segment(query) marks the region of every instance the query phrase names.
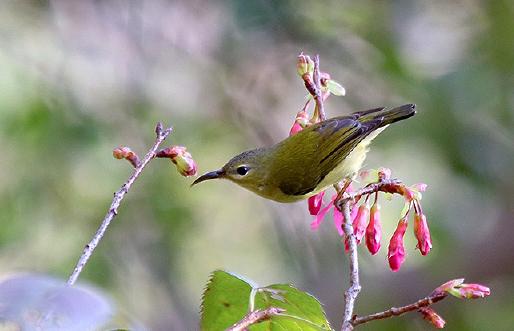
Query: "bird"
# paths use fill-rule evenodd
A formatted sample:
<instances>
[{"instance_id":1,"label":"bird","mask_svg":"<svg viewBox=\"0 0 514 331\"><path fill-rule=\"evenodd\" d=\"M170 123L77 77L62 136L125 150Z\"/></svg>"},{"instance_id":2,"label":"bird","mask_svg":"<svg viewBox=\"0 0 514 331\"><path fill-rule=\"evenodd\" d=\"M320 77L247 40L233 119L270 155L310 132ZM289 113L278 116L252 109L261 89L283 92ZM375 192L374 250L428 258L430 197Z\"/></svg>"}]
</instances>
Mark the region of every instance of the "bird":
<instances>
[{"instance_id":1,"label":"bird","mask_svg":"<svg viewBox=\"0 0 514 331\"><path fill-rule=\"evenodd\" d=\"M409 118L416 113L415 104L406 104L401 106L387 110L383 107L353 113L349 115L336 117L324 120L307 127L295 134L269 147L257 148L243 152L229 160L224 166L217 170L205 173L194 181L191 186L207 180L218 179L226 179L264 198L283 203L290 203L308 198L343 180L353 180L361 168L373 139L392 123Z\"/></svg>"}]
</instances>

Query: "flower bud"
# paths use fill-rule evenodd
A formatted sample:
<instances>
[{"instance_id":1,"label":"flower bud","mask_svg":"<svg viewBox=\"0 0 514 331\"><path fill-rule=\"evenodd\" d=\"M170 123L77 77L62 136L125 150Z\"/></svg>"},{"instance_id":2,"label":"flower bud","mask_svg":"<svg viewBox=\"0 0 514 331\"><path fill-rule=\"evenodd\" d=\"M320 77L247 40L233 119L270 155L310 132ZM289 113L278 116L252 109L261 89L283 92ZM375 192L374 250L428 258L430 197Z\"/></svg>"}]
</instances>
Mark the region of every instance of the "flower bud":
<instances>
[{"instance_id":1,"label":"flower bud","mask_svg":"<svg viewBox=\"0 0 514 331\"><path fill-rule=\"evenodd\" d=\"M317 213L315 218L313 222L311 222L311 229L316 230L319 226L323 220L326 214L334 205L333 203L337 195L334 195L328 204L320 209Z\"/></svg>"},{"instance_id":2,"label":"flower bud","mask_svg":"<svg viewBox=\"0 0 514 331\"><path fill-rule=\"evenodd\" d=\"M432 247L431 238L428 226L425 215L421 213L415 213L414 218L414 233L418 243L416 247L418 248L423 256L427 255L430 251Z\"/></svg>"},{"instance_id":3,"label":"flower bud","mask_svg":"<svg viewBox=\"0 0 514 331\"><path fill-rule=\"evenodd\" d=\"M115 148L113 151L113 157L117 159L122 159L126 158L129 154L133 152L127 147L123 147L122 146Z\"/></svg>"},{"instance_id":4,"label":"flower bud","mask_svg":"<svg viewBox=\"0 0 514 331\"><path fill-rule=\"evenodd\" d=\"M438 294L446 292L449 293L449 291L456 287L457 287L463 283L464 282L464 278L460 278L458 279L454 279L447 282L434 289L433 294Z\"/></svg>"},{"instance_id":5,"label":"flower bud","mask_svg":"<svg viewBox=\"0 0 514 331\"><path fill-rule=\"evenodd\" d=\"M374 255L378 252L381 246L381 235L382 235L381 231L380 210L380 206L376 201L371 208L370 213L370 220L366 229L366 235L365 239L366 241L366 245L370 253Z\"/></svg>"},{"instance_id":6,"label":"flower bud","mask_svg":"<svg viewBox=\"0 0 514 331\"><path fill-rule=\"evenodd\" d=\"M306 74L307 74L311 75L314 71L314 61L307 55L305 55L302 53L298 56L297 61L297 70L298 74L302 77Z\"/></svg>"},{"instance_id":7,"label":"flower bud","mask_svg":"<svg viewBox=\"0 0 514 331\"><path fill-rule=\"evenodd\" d=\"M129 147L123 146L122 146L115 148L113 151L113 157L117 159L125 159L131 163L136 168L139 164L139 158L136 153L132 151Z\"/></svg>"},{"instance_id":8,"label":"flower bud","mask_svg":"<svg viewBox=\"0 0 514 331\"><path fill-rule=\"evenodd\" d=\"M321 208L323 201L323 197L325 193L325 191L323 191L313 196L309 197L308 202L308 208L311 215L317 215L319 212Z\"/></svg>"},{"instance_id":9,"label":"flower bud","mask_svg":"<svg viewBox=\"0 0 514 331\"><path fill-rule=\"evenodd\" d=\"M294 135L310 124L308 116L309 117L307 112L302 110L303 111L298 112L296 116L295 121L293 125L290 130L289 135L290 136Z\"/></svg>"},{"instance_id":10,"label":"flower bud","mask_svg":"<svg viewBox=\"0 0 514 331\"><path fill-rule=\"evenodd\" d=\"M448 289L448 293L456 297L464 299L473 299L482 298L490 295L490 290L488 287L478 284L462 284L449 290Z\"/></svg>"},{"instance_id":11,"label":"flower bud","mask_svg":"<svg viewBox=\"0 0 514 331\"><path fill-rule=\"evenodd\" d=\"M197 166L190 153L186 151L186 147L180 146L173 146L160 151L158 154L159 157L169 157L174 164L176 165L177 169L181 175L186 177L196 175L197 171Z\"/></svg>"},{"instance_id":12,"label":"flower bud","mask_svg":"<svg viewBox=\"0 0 514 331\"><path fill-rule=\"evenodd\" d=\"M391 169L383 167L382 167L378 169L378 176L380 180L387 180L391 178Z\"/></svg>"},{"instance_id":13,"label":"flower bud","mask_svg":"<svg viewBox=\"0 0 514 331\"><path fill-rule=\"evenodd\" d=\"M436 328L440 329L444 328L446 322L445 321L442 317L435 312L432 308L428 307L423 307L418 310L421 314L422 314L424 319L431 323Z\"/></svg>"},{"instance_id":14,"label":"flower bud","mask_svg":"<svg viewBox=\"0 0 514 331\"><path fill-rule=\"evenodd\" d=\"M353 231L356 238L357 243L358 245L361 241L365 233L366 229L366 224L368 220L370 208L367 202L364 202L359 208L356 216L352 223L353 227Z\"/></svg>"},{"instance_id":15,"label":"flower bud","mask_svg":"<svg viewBox=\"0 0 514 331\"><path fill-rule=\"evenodd\" d=\"M388 259L391 270L395 272L399 270L405 259L405 250L403 242L403 238L408 224L405 216L399 221L396 229L391 238L388 249Z\"/></svg>"},{"instance_id":16,"label":"flower bud","mask_svg":"<svg viewBox=\"0 0 514 331\"><path fill-rule=\"evenodd\" d=\"M294 135L304 129L303 128L300 124L299 125L296 121L291 128L289 134L289 136L293 136Z\"/></svg>"}]
</instances>

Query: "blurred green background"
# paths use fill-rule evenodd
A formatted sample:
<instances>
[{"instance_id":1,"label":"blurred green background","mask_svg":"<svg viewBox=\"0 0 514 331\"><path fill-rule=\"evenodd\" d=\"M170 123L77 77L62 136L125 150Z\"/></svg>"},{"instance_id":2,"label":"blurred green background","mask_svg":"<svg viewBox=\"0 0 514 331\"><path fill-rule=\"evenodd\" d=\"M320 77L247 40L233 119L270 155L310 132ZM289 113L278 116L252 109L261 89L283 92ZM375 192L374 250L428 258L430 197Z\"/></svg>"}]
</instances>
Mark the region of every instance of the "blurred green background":
<instances>
[{"instance_id":1,"label":"blurred green background","mask_svg":"<svg viewBox=\"0 0 514 331\"><path fill-rule=\"evenodd\" d=\"M474 301L446 300L434 307L448 322L446 330L491 330L511 330L514 326L514 175L514 1L258 1L23 1L7 0L0 3L0 274L5 275L20 271L37 271L65 279L106 212L114 193L130 174L130 166L111 157L113 147L126 144L142 155L153 141L155 123L160 120L176 129L166 144L185 144L198 162L200 172L215 169L238 152L285 138L306 93L294 65L299 51L321 55L321 68L346 87L346 97L331 97L326 105L329 117L379 106L417 103L419 115L390 128L376 140L365 165L370 168L386 166L407 183L425 182L430 186L423 199L435 247L428 257L420 257L410 230L407 235L408 258L398 274L388 270L384 247L378 256L372 257L361 247L362 291L355 310L361 315L412 302L445 281L459 277L491 286L491 298ZM118 326L142 325L149 330L196 330L201 293L211 271L221 267L263 284L292 283L320 298L334 326L339 327L343 309L343 292L347 285L347 265L340 240L329 217L317 232L312 231L305 201L289 205L268 202L227 182L208 182L190 190L191 179L180 177L168 161L153 161L123 203L118 215L79 280L97 285L117 303L120 319ZM431 327L414 313L404 317L371 323L358 330L425 330ZM403 203L397 198L389 203L383 200L384 233L390 237Z\"/></svg>"}]
</instances>

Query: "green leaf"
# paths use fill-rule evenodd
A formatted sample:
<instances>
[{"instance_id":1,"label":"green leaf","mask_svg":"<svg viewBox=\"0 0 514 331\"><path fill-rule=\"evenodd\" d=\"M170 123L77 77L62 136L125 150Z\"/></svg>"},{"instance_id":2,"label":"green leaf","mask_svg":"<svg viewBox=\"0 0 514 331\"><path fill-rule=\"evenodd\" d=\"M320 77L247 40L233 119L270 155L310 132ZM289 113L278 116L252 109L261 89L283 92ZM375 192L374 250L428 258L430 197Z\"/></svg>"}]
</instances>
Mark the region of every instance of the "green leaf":
<instances>
[{"instance_id":1,"label":"green leaf","mask_svg":"<svg viewBox=\"0 0 514 331\"><path fill-rule=\"evenodd\" d=\"M252 300L254 310L275 307L285 309L284 313L273 316L268 320L252 325L248 330L255 331L291 330L308 331L328 331L332 330L319 301L311 295L290 285L278 284L260 288L256 285L244 280L240 277L224 271L216 270L212 275L203 294L200 330L205 331L222 331L241 320L249 312L250 302Z\"/></svg>"},{"instance_id":2,"label":"green leaf","mask_svg":"<svg viewBox=\"0 0 514 331\"><path fill-rule=\"evenodd\" d=\"M243 280L239 277L224 271L218 270L213 272L205 290L203 294L201 313L200 330L205 331L217 331L224 330L240 320L248 313L249 307L250 294L252 290L252 286L247 282Z\"/></svg>"},{"instance_id":3,"label":"green leaf","mask_svg":"<svg viewBox=\"0 0 514 331\"><path fill-rule=\"evenodd\" d=\"M284 284L277 284L260 289L256 297L256 309L272 307L284 308L286 311L282 314L272 317L271 320L265 321L250 327L250 331L272 330L299 330L303 331L320 330L332 330L320 302L313 296L290 285Z\"/></svg>"},{"instance_id":4,"label":"green leaf","mask_svg":"<svg viewBox=\"0 0 514 331\"><path fill-rule=\"evenodd\" d=\"M337 82L333 80L328 80L327 83L327 89L333 94L337 96L344 96L346 92L344 87Z\"/></svg>"}]
</instances>

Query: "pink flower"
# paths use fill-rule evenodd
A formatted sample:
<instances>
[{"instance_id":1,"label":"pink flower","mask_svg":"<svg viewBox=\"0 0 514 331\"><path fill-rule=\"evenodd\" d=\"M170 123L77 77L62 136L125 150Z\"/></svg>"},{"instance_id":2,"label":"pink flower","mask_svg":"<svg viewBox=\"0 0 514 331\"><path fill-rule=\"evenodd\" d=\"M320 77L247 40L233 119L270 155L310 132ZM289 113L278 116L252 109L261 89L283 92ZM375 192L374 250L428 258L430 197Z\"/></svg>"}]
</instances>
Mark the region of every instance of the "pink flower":
<instances>
[{"instance_id":1,"label":"pink flower","mask_svg":"<svg viewBox=\"0 0 514 331\"><path fill-rule=\"evenodd\" d=\"M435 312L432 308L428 307L423 307L418 310L421 314L422 314L424 319L431 323L436 328L440 329L444 328L446 322L445 321L442 317Z\"/></svg>"},{"instance_id":2,"label":"pink flower","mask_svg":"<svg viewBox=\"0 0 514 331\"><path fill-rule=\"evenodd\" d=\"M371 208L370 213L370 220L366 229L366 235L365 239L366 241L366 245L370 253L374 255L378 252L381 246L381 234L382 236L381 229L380 214L379 209L380 211L380 206L376 201Z\"/></svg>"},{"instance_id":3,"label":"pink flower","mask_svg":"<svg viewBox=\"0 0 514 331\"><path fill-rule=\"evenodd\" d=\"M333 195L327 205L321 208L322 199L324 191L317 195L309 198L309 210L312 215L316 215L314 220L311 224L311 229L316 230L319 226L323 220L327 212L333 207L333 212L334 222L336 229L341 237L344 233L342 226L344 218L342 213L335 207L334 202L337 197L337 193ZM314 201L316 196L319 196L319 206L318 208L316 204L318 201ZM315 207L318 209L316 214L312 212L316 211Z\"/></svg>"},{"instance_id":4,"label":"pink flower","mask_svg":"<svg viewBox=\"0 0 514 331\"><path fill-rule=\"evenodd\" d=\"M414 233L418 243L416 247L418 248L423 256L427 255L430 251L432 247L431 238L427 222L426 217L423 213L415 213L414 218Z\"/></svg>"},{"instance_id":5,"label":"pink flower","mask_svg":"<svg viewBox=\"0 0 514 331\"><path fill-rule=\"evenodd\" d=\"M336 195L333 195L329 203L325 206L320 209L317 214L314 220L311 224L311 229L316 230L319 226L323 220L326 214L334 205L333 203L336 197Z\"/></svg>"},{"instance_id":6,"label":"pink flower","mask_svg":"<svg viewBox=\"0 0 514 331\"><path fill-rule=\"evenodd\" d=\"M408 224L405 216L399 221L396 229L391 238L388 249L388 259L391 270L395 272L399 270L405 259L405 250L403 242L404 235Z\"/></svg>"},{"instance_id":7,"label":"pink flower","mask_svg":"<svg viewBox=\"0 0 514 331\"><path fill-rule=\"evenodd\" d=\"M462 284L450 290L447 292L459 298L468 299L473 299L482 298L490 295L490 288L479 284Z\"/></svg>"},{"instance_id":8,"label":"pink flower","mask_svg":"<svg viewBox=\"0 0 514 331\"><path fill-rule=\"evenodd\" d=\"M360 243L365 233L366 229L366 223L367 223L370 210L367 202L364 202L359 208L356 216L352 223L353 227L353 231L356 238L358 244Z\"/></svg>"},{"instance_id":9,"label":"pink flower","mask_svg":"<svg viewBox=\"0 0 514 331\"><path fill-rule=\"evenodd\" d=\"M293 136L294 135L300 131L304 129L303 128L299 123L295 122L294 123L290 130L289 135L289 136Z\"/></svg>"},{"instance_id":10,"label":"pink flower","mask_svg":"<svg viewBox=\"0 0 514 331\"><path fill-rule=\"evenodd\" d=\"M308 198L308 208L311 215L317 215L319 212L322 206L323 198L325 191L321 192Z\"/></svg>"}]
</instances>

